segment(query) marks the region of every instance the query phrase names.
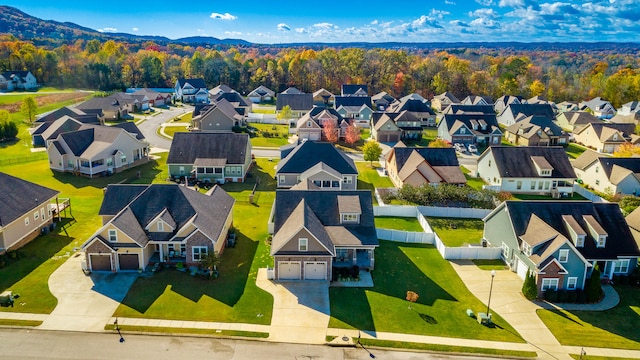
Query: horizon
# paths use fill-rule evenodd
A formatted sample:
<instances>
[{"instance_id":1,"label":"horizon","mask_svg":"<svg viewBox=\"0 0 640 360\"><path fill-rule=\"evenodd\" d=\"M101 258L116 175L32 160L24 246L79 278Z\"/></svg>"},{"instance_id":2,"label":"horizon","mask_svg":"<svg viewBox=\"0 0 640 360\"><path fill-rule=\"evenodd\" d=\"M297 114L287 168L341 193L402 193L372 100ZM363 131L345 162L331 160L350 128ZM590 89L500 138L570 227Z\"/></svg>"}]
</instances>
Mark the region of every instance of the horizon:
<instances>
[{"instance_id":1,"label":"horizon","mask_svg":"<svg viewBox=\"0 0 640 360\"><path fill-rule=\"evenodd\" d=\"M253 43L266 45L314 43L319 44L358 43L563 43L581 42L588 43L608 42L619 43L637 43L640 37L640 5L631 0L604 0L583 3L578 0L568 0L562 3L531 0L446 0L425 4L417 0L410 0L401 7L388 11L388 3L372 1L366 3L348 2L330 15L319 15L317 9L304 6L294 6L287 1L274 5L260 4L250 7L242 7L230 3L205 5L197 8L173 8L166 10L150 0L139 0L134 7L122 0L114 0L108 6L75 0L58 3L43 4L36 0L5 1L5 5L14 7L27 14L41 19L72 23L104 33L122 33L140 36L159 36L174 40L187 37L214 37L220 39L238 39Z\"/></svg>"}]
</instances>

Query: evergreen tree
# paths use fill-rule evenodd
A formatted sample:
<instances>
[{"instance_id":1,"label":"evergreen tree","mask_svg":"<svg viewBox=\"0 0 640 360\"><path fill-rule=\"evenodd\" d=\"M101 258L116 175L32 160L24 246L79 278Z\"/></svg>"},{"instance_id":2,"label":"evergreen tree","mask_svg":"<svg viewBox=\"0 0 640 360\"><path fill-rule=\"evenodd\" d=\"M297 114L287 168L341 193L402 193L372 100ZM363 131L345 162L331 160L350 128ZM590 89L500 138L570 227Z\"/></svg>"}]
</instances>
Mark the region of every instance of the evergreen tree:
<instances>
[{"instance_id":1,"label":"evergreen tree","mask_svg":"<svg viewBox=\"0 0 640 360\"><path fill-rule=\"evenodd\" d=\"M534 274L530 271L528 271L522 288L522 292L525 297L529 300L533 300L536 299L538 294L537 287Z\"/></svg>"},{"instance_id":2,"label":"evergreen tree","mask_svg":"<svg viewBox=\"0 0 640 360\"><path fill-rule=\"evenodd\" d=\"M595 302L599 300L602 292L600 280L600 272L598 266L596 265L593 270L591 276L588 280L586 286L585 293L586 291L587 302Z\"/></svg>"}]
</instances>

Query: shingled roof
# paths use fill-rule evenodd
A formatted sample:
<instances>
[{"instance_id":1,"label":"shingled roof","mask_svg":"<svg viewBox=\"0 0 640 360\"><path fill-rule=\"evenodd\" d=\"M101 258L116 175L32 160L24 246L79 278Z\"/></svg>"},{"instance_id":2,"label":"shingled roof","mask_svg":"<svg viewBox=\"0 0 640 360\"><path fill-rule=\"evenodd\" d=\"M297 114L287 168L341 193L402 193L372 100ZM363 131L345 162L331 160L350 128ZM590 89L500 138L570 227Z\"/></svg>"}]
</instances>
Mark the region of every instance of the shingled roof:
<instances>
[{"instance_id":1,"label":"shingled roof","mask_svg":"<svg viewBox=\"0 0 640 360\"><path fill-rule=\"evenodd\" d=\"M313 106L313 94L302 93L298 94L288 94L282 93L277 96L276 101L276 110L282 110L283 107L288 105L292 110L297 111L305 111L310 110Z\"/></svg>"},{"instance_id":2,"label":"shingled roof","mask_svg":"<svg viewBox=\"0 0 640 360\"><path fill-rule=\"evenodd\" d=\"M0 172L0 226L6 226L35 208L48 203L53 198L59 194L59 191L55 190Z\"/></svg>"},{"instance_id":3,"label":"shingled roof","mask_svg":"<svg viewBox=\"0 0 640 360\"><path fill-rule=\"evenodd\" d=\"M249 138L248 134L240 134L228 132L222 132L218 133L210 132L179 132L174 135L167 160L167 164L193 164L196 159L226 159L228 164L244 164L247 154L246 154Z\"/></svg>"},{"instance_id":4,"label":"shingled roof","mask_svg":"<svg viewBox=\"0 0 640 360\"><path fill-rule=\"evenodd\" d=\"M541 157L545 159L553 168L551 177L560 178L576 178L573 168L565 152L563 147L515 147L498 146L491 147L481 156L479 161L489 153L493 154L496 166L501 177L520 178L538 178L539 175L532 158Z\"/></svg>"},{"instance_id":5,"label":"shingled roof","mask_svg":"<svg viewBox=\"0 0 640 360\"><path fill-rule=\"evenodd\" d=\"M307 140L300 144L283 159L279 162L276 174L300 174L319 163L323 163L335 170L341 174L358 174L354 161L339 150L332 144L327 142L318 142Z\"/></svg>"}]
</instances>

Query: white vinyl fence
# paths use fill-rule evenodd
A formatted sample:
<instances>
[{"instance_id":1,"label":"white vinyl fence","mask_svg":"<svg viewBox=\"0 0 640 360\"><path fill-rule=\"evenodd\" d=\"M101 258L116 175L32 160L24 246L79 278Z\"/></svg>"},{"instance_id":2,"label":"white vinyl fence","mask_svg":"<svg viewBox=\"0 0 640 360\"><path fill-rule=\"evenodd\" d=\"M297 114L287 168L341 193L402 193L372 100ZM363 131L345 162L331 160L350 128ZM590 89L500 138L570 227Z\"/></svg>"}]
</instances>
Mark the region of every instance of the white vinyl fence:
<instances>
[{"instance_id":1,"label":"white vinyl fence","mask_svg":"<svg viewBox=\"0 0 640 360\"><path fill-rule=\"evenodd\" d=\"M577 184L574 184L574 192L594 202L600 203L604 202L608 202L608 201L597 195Z\"/></svg>"},{"instance_id":2,"label":"white vinyl fence","mask_svg":"<svg viewBox=\"0 0 640 360\"><path fill-rule=\"evenodd\" d=\"M492 210L490 209L466 208L446 207L417 206L418 211L422 214L426 216L438 217L461 218L468 218L481 219L488 215Z\"/></svg>"}]
</instances>

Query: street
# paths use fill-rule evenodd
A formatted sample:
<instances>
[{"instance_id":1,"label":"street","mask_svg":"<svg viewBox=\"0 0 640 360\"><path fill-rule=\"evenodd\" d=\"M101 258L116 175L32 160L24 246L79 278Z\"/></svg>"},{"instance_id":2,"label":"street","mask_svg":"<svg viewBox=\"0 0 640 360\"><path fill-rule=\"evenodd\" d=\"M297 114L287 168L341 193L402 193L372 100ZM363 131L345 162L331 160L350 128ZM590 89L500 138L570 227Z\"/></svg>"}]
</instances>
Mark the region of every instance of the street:
<instances>
[{"instance_id":1,"label":"street","mask_svg":"<svg viewBox=\"0 0 640 360\"><path fill-rule=\"evenodd\" d=\"M22 329L0 329L0 353L4 359L81 359L85 360L140 359L170 360L181 359L254 359L258 357L264 359L362 360L371 358L369 351L377 358L394 360L433 359L469 360L478 359L489 359L485 357L463 356L453 356L436 354L355 348L342 348L319 345L303 345L204 337L135 335L123 334L124 341L120 343L120 336L116 333L93 333L46 331Z\"/></svg>"},{"instance_id":2,"label":"street","mask_svg":"<svg viewBox=\"0 0 640 360\"><path fill-rule=\"evenodd\" d=\"M171 143L171 140L165 138L158 135L157 131L160 125L184 113L193 111L193 107L184 105L183 107L171 107L168 109L161 109L162 112L154 116L147 116L145 121L139 124L138 127L147 140L151 145L151 146L169 151Z\"/></svg>"}]
</instances>

